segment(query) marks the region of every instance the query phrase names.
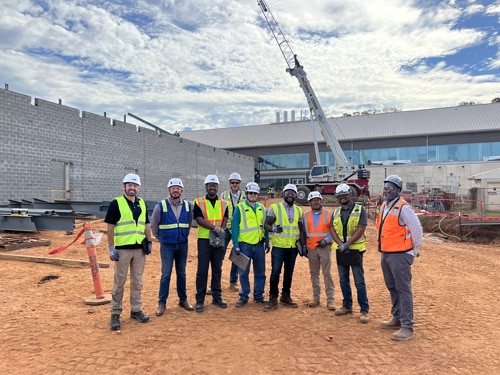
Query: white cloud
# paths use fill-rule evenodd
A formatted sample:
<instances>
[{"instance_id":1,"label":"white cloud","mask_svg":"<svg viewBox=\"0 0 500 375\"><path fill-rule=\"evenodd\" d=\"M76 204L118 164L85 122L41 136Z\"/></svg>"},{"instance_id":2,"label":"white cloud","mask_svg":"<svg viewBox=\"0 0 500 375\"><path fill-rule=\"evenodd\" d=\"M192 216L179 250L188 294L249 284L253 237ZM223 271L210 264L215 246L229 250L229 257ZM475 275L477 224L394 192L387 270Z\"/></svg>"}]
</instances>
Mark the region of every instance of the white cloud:
<instances>
[{"instance_id":1,"label":"white cloud","mask_svg":"<svg viewBox=\"0 0 500 375\"><path fill-rule=\"evenodd\" d=\"M0 77L10 85L10 89L49 100L63 99L63 103L119 119L129 111L170 131L192 128L232 126L273 122L276 110L306 109L307 105L296 80L285 72L286 65L255 1L200 0L168 1L99 1L53 0L42 5L25 0L6 0L0 15ZM309 75L326 112L336 114L371 108L397 107L411 109L456 105L463 101L488 102L498 94L498 74L468 75L447 64L446 57L486 41L493 46L500 46L498 34L487 34L484 30L468 28L454 29L461 16L475 14L498 14L500 3L486 7L478 1L459 7L458 1L427 7L403 0L353 0L348 2L337 0L267 0L269 5ZM499 54L488 59L490 69L499 69ZM434 65L426 66L428 58L438 59Z\"/></svg>"}]
</instances>

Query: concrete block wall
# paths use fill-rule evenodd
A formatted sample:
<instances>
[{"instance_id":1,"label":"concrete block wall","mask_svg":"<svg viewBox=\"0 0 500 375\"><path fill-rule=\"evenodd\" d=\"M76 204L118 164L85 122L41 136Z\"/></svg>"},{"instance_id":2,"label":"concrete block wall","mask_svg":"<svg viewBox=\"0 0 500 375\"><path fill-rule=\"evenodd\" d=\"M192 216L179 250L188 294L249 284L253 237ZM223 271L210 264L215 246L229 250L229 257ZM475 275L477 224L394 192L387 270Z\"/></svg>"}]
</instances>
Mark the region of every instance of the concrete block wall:
<instances>
[{"instance_id":1,"label":"concrete block wall","mask_svg":"<svg viewBox=\"0 0 500 375\"><path fill-rule=\"evenodd\" d=\"M159 134L154 130L87 112L66 106L37 98L33 102L30 96L6 90L0 88L0 189L0 205L6 205L9 199L16 200L37 198L49 201L64 199L79 201L108 201L123 193L121 180L129 172L140 174L143 185L139 195L147 200L162 200L167 194L166 184L171 177L181 177L185 186L184 198L191 199L205 194L203 180L207 174L216 174L221 181L220 192L228 188L227 180L230 173L238 171L245 182L253 181L254 165L253 158L166 134ZM69 182L69 192L65 190L65 181Z\"/></svg>"}]
</instances>

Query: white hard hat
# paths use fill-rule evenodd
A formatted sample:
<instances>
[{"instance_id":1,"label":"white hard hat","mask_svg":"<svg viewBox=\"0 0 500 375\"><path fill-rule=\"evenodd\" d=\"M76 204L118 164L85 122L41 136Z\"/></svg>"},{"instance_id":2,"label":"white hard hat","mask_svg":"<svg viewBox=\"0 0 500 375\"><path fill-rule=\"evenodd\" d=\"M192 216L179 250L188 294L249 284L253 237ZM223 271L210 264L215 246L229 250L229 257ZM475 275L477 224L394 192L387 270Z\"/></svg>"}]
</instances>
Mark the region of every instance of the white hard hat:
<instances>
[{"instance_id":1,"label":"white hard hat","mask_svg":"<svg viewBox=\"0 0 500 375\"><path fill-rule=\"evenodd\" d=\"M299 193L298 192L296 185L292 184L288 184L283 188L283 192L285 192L287 190L291 190L295 192L295 193Z\"/></svg>"},{"instance_id":2,"label":"white hard hat","mask_svg":"<svg viewBox=\"0 0 500 375\"><path fill-rule=\"evenodd\" d=\"M219 184L219 180L217 176L215 175L207 175L204 181L204 184L212 183Z\"/></svg>"},{"instance_id":3,"label":"white hard hat","mask_svg":"<svg viewBox=\"0 0 500 375\"><path fill-rule=\"evenodd\" d=\"M123 182L124 184L129 183L133 183L138 185L141 186L141 182L140 178L137 174L129 173L124 177Z\"/></svg>"},{"instance_id":4,"label":"white hard hat","mask_svg":"<svg viewBox=\"0 0 500 375\"><path fill-rule=\"evenodd\" d=\"M315 198L320 198L321 200L323 199L322 196L319 191L313 191L309 193L308 197L308 201L309 201Z\"/></svg>"},{"instance_id":5,"label":"white hard hat","mask_svg":"<svg viewBox=\"0 0 500 375\"><path fill-rule=\"evenodd\" d=\"M246 192L253 192L258 194L260 192L260 188L258 184L254 182L250 182L246 184Z\"/></svg>"},{"instance_id":6,"label":"white hard hat","mask_svg":"<svg viewBox=\"0 0 500 375\"><path fill-rule=\"evenodd\" d=\"M342 183L344 184L339 184L336 189L335 194L338 195L347 194L351 194L352 192L351 187L350 189L349 185Z\"/></svg>"},{"instance_id":7,"label":"white hard hat","mask_svg":"<svg viewBox=\"0 0 500 375\"><path fill-rule=\"evenodd\" d=\"M239 173L235 172L233 172L229 177L229 181L233 180L237 180L241 182L241 177Z\"/></svg>"},{"instance_id":8,"label":"white hard hat","mask_svg":"<svg viewBox=\"0 0 500 375\"><path fill-rule=\"evenodd\" d=\"M167 187L169 188L173 186L178 186L182 188L183 188L183 184L181 180L178 178L171 178L168 183Z\"/></svg>"}]
</instances>

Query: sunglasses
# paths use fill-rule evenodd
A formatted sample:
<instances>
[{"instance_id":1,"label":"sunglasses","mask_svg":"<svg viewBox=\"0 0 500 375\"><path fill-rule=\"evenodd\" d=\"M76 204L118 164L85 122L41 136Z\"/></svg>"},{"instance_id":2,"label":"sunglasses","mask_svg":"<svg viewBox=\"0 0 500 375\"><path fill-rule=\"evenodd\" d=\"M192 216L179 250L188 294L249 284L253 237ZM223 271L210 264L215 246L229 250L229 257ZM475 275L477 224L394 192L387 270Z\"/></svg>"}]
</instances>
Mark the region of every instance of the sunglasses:
<instances>
[{"instance_id":1,"label":"sunglasses","mask_svg":"<svg viewBox=\"0 0 500 375\"><path fill-rule=\"evenodd\" d=\"M233 181L229 183L232 183L230 184L238 185L241 183L239 182L235 182Z\"/></svg>"},{"instance_id":2,"label":"sunglasses","mask_svg":"<svg viewBox=\"0 0 500 375\"><path fill-rule=\"evenodd\" d=\"M249 194L254 195L258 195L258 193L254 192L247 192L247 194L248 194L251 195Z\"/></svg>"}]
</instances>

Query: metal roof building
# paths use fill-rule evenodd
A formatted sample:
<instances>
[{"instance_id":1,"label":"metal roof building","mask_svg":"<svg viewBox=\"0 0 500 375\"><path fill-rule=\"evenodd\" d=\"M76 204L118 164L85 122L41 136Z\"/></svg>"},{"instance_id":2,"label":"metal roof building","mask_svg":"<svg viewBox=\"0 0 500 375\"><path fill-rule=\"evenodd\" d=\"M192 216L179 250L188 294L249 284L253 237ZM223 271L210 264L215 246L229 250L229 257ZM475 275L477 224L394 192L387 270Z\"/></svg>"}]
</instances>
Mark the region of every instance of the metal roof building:
<instances>
[{"instance_id":1,"label":"metal roof building","mask_svg":"<svg viewBox=\"0 0 500 375\"><path fill-rule=\"evenodd\" d=\"M370 147L376 147L376 141L396 138L416 138L440 136L454 136L452 143L459 143L461 137L482 133L474 139L500 140L500 102L491 104L469 105L453 107L364 115L344 117L330 118L330 123L334 133L341 145L346 146L352 142L371 142ZM181 132L181 137L216 147L233 150L244 149L251 147L270 147L287 145L310 144L314 141L310 120L274 123L263 125L255 125L233 128L223 128ZM318 142L325 142L318 131ZM470 142L470 138L466 138L462 142Z\"/></svg>"},{"instance_id":2,"label":"metal roof building","mask_svg":"<svg viewBox=\"0 0 500 375\"><path fill-rule=\"evenodd\" d=\"M485 162L482 158L500 156L500 103L493 103L441 108L330 118L329 123L345 154L355 155L356 149L365 155L374 154L380 151L379 155L389 155L392 159L386 164L384 158L360 161L369 165L371 176L370 186L374 186L389 174L398 174L407 182L411 182L419 186L453 186L454 192L462 189L465 195L470 183L467 178L472 175L500 167L500 162ZM300 179L307 179L308 169L314 164L315 158L313 133L310 120L302 120L240 127L184 131L180 133L180 137L254 157L256 169L260 169L265 188L267 179L281 179L283 184L287 179L301 183ZM264 166L261 162L263 156L279 155L292 157L295 153L310 163L308 168L277 168L272 165ZM385 150L397 150L418 153L418 158L407 165L397 165L393 152L384 154ZM318 125L314 125L320 153L329 154L329 149L325 142ZM469 159L468 152L475 157ZM430 150L427 156L423 150Z\"/></svg>"}]
</instances>

